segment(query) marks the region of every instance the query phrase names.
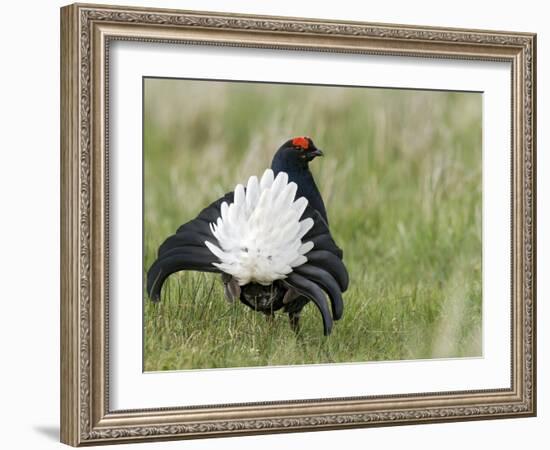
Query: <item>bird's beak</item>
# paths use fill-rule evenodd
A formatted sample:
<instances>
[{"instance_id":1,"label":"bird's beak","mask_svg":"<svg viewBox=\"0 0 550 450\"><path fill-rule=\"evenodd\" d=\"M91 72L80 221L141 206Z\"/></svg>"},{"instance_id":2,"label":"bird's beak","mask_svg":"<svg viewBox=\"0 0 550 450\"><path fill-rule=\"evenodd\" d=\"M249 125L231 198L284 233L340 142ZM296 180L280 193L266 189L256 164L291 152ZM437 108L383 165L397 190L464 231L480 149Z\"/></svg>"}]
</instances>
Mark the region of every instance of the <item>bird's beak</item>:
<instances>
[{"instance_id":1,"label":"bird's beak","mask_svg":"<svg viewBox=\"0 0 550 450\"><path fill-rule=\"evenodd\" d=\"M311 154L314 156L322 156L320 157L324 156L324 152L323 154L322 150L316 148Z\"/></svg>"}]
</instances>

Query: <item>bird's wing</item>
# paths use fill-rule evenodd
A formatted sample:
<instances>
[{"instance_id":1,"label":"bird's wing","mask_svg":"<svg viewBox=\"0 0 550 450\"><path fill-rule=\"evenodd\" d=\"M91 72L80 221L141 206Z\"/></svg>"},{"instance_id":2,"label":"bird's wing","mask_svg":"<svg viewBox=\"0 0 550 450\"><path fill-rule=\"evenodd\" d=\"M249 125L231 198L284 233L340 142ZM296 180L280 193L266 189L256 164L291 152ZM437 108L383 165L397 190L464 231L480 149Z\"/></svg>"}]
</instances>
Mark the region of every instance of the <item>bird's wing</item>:
<instances>
[{"instance_id":1,"label":"bird's wing","mask_svg":"<svg viewBox=\"0 0 550 450\"><path fill-rule=\"evenodd\" d=\"M309 206L304 213L303 218L310 217L314 220L315 226L304 238L314 242L316 248L320 248L320 246L325 245L329 247L331 252L335 254L339 259L343 260L343 251L335 242L330 233L330 228L327 221L324 218L321 212L312 207ZM317 242L317 240L323 240L326 242Z\"/></svg>"},{"instance_id":2,"label":"bird's wing","mask_svg":"<svg viewBox=\"0 0 550 450\"><path fill-rule=\"evenodd\" d=\"M176 272L186 270L220 273L220 269L212 264L221 262L205 245L205 240L217 242L211 231L210 223L215 222L221 213L220 209L223 202L232 203L234 192L230 192L201 211L197 217L179 227L175 234L167 238L159 248L157 258L148 271L147 276L147 291L152 301L159 301L162 287L167 277Z\"/></svg>"}]
</instances>

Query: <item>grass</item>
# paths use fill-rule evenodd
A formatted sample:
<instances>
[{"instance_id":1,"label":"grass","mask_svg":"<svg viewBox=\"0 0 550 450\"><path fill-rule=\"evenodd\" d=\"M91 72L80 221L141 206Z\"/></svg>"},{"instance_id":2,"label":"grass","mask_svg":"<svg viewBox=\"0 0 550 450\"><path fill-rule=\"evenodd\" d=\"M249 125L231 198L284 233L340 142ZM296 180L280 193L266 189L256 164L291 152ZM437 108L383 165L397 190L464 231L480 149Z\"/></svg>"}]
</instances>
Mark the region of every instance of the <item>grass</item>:
<instances>
[{"instance_id":1,"label":"grass","mask_svg":"<svg viewBox=\"0 0 550 450\"><path fill-rule=\"evenodd\" d=\"M146 371L200 368L237 367L473 356L481 356L481 94L381 89L368 89L148 79L145 84L144 151L144 275L155 258L158 245L181 224L193 218L205 206L254 174L262 174L280 144L294 135L310 135L326 155L310 165L327 205L332 233L344 252L344 259L350 275L350 289L344 294L345 312L328 339L322 335L322 319L312 303L305 307L298 336L291 331L286 314L280 313L271 322L240 303L230 304L225 301L219 275L188 272L175 273L165 285L160 305L144 302L144 366Z\"/></svg>"}]
</instances>

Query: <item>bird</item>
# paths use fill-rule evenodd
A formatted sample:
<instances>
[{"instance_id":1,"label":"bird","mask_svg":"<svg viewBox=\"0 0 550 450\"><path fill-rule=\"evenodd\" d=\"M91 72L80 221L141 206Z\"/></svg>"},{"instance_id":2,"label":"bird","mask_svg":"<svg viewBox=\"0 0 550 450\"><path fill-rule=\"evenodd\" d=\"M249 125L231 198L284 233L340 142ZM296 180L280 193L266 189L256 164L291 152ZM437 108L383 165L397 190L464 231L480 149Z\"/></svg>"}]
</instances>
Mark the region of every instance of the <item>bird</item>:
<instances>
[{"instance_id":1,"label":"bird","mask_svg":"<svg viewBox=\"0 0 550 450\"><path fill-rule=\"evenodd\" d=\"M343 259L343 251L336 244L330 232L326 208L308 164L323 153L308 136L298 136L283 143L273 157L271 167L265 170L261 177L251 176L245 185L241 184L202 210L195 219L183 224L159 246L157 257L147 272L147 292L152 302L160 302L163 283L173 273L184 270L220 273L224 288L224 294L229 303L239 299L243 304L271 318L275 312L281 309L288 314L291 328L298 332L300 328L300 313L311 300L321 314L324 336L330 335L335 321L343 317L343 294L348 288L349 278Z\"/></svg>"}]
</instances>

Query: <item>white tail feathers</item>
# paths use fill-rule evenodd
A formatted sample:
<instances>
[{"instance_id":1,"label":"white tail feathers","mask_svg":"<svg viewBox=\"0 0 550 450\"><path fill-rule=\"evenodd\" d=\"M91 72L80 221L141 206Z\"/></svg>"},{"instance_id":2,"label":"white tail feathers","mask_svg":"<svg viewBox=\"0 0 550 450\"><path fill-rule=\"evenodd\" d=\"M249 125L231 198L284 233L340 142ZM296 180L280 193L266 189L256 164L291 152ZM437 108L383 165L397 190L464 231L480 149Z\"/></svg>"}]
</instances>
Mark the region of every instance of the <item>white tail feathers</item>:
<instances>
[{"instance_id":1,"label":"white tail feathers","mask_svg":"<svg viewBox=\"0 0 550 450\"><path fill-rule=\"evenodd\" d=\"M234 202L228 205L225 201L221 206L221 215L216 222L210 224L211 231L218 241L219 246L207 241L204 245L222 262L213 264L224 272L233 276L241 286L253 282L268 285L275 280L284 278L296 267L307 262L307 254L313 247L313 242L302 243L302 238L313 226L313 220L309 218L300 220L307 206L307 199L301 197L295 200L297 185L293 182L288 183L288 175L282 171L275 178L272 169L267 169L259 181L255 176L249 178L246 189L240 184L236 186L234 193Z\"/></svg>"}]
</instances>

